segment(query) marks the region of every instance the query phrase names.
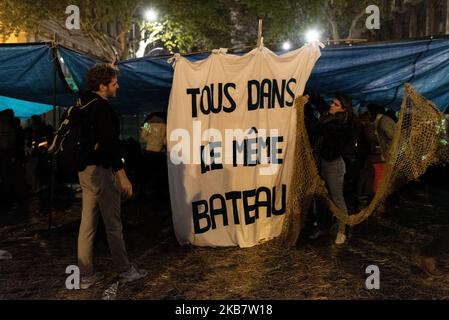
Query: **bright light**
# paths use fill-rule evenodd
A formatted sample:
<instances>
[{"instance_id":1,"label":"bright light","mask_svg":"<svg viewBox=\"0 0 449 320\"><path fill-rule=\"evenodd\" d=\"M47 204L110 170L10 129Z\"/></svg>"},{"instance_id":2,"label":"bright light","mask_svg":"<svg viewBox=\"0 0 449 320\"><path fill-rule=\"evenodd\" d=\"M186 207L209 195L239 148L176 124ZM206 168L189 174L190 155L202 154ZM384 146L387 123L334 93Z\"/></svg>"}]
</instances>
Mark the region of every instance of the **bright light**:
<instances>
[{"instance_id":1,"label":"bright light","mask_svg":"<svg viewBox=\"0 0 449 320\"><path fill-rule=\"evenodd\" d=\"M318 31L313 29L306 32L305 37L307 43L311 43L315 42L320 41L321 33Z\"/></svg>"},{"instance_id":2,"label":"bright light","mask_svg":"<svg viewBox=\"0 0 449 320\"><path fill-rule=\"evenodd\" d=\"M155 21L156 20L157 20L158 15L156 11L154 9L150 9L145 12L145 17L146 21L151 22Z\"/></svg>"},{"instance_id":3,"label":"bright light","mask_svg":"<svg viewBox=\"0 0 449 320\"><path fill-rule=\"evenodd\" d=\"M283 50L287 51L290 50L291 46L290 42L286 41L287 42L284 42L282 46Z\"/></svg>"}]
</instances>

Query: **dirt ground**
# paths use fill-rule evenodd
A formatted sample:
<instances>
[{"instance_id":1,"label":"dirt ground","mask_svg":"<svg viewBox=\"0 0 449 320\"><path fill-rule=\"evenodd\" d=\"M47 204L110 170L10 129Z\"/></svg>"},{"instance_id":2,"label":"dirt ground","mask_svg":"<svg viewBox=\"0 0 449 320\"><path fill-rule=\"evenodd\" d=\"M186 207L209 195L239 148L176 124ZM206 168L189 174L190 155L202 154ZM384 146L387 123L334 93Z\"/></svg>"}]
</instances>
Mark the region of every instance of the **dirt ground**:
<instances>
[{"instance_id":1,"label":"dirt ground","mask_svg":"<svg viewBox=\"0 0 449 320\"><path fill-rule=\"evenodd\" d=\"M0 228L0 249L9 251L14 257L10 260L0 260L0 299L167 299L171 300L252 299L449 299L449 255L441 256L438 262L444 276L437 278L428 278L417 267L411 258L419 247L431 240L449 221L449 190L421 185L413 188L402 196L400 207L386 215L376 215L350 231L348 242L342 246L334 245L331 236L312 241L303 236L294 249L283 248L274 240L249 249L231 248L203 248L190 246L180 247L174 237L167 201L132 201L124 206L123 215L125 238L131 260L137 265L148 270L148 277L134 284L121 285L115 290L116 277L111 268L110 256L102 227L97 235L95 260L98 271L105 273L105 280L89 290L69 290L65 289L66 267L76 263L76 245L80 214L80 199L59 201L57 208L53 209L53 230L48 234L47 227L49 207L41 209L40 223L9 224ZM370 265L377 265L380 269L380 290L368 290L365 285L366 269Z\"/></svg>"}]
</instances>

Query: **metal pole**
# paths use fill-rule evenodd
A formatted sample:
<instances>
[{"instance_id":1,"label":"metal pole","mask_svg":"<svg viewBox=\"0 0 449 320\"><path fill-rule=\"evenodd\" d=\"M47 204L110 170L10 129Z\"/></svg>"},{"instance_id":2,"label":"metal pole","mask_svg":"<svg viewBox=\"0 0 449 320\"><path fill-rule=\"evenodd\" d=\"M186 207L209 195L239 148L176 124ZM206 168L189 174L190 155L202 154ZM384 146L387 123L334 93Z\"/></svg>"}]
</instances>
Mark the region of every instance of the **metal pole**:
<instances>
[{"instance_id":1,"label":"metal pole","mask_svg":"<svg viewBox=\"0 0 449 320\"><path fill-rule=\"evenodd\" d=\"M136 42L135 26L135 22L133 22L132 29L132 46L133 54L133 58L136 58L136 44L135 40Z\"/></svg>"},{"instance_id":2,"label":"metal pole","mask_svg":"<svg viewBox=\"0 0 449 320\"><path fill-rule=\"evenodd\" d=\"M52 49L52 53L54 65L53 64L54 69L53 80L53 129L55 132L56 126L56 113L57 105L56 107L57 101L56 93L57 89L56 87L57 79L57 65L58 61L56 43L56 33L54 33L54 40ZM51 159L51 169L50 192L50 208L48 226L48 231L51 231L52 221L52 215L54 202L55 186L55 180L56 160L55 156L52 152Z\"/></svg>"}]
</instances>

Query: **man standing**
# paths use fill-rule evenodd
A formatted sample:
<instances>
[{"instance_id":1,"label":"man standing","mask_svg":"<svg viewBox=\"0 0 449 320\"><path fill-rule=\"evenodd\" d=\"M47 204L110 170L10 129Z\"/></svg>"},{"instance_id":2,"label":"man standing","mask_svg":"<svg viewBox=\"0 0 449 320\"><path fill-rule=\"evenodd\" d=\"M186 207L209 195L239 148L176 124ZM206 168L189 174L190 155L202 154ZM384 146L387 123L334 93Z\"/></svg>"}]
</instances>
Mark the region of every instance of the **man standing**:
<instances>
[{"instance_id":1,"label":"man standing","mask_svg":"<svg viewBox=\"0 0 449 320\"><path fill-rule=\"evenodd\" d=\"M79 174L79 178L82 189L82 217L78 240L78 263L81 273L81 289L87 289L103 277L93 271L93 246L100 212L103 219L110 251L115 269L119 272L121 281L128 282L146 277L146 272L138 269L129 262L126 250L122 231L121 212L121 194L128 198L132 196L132 186L123 168L121 143L119 139L120 129L119 120L112 108L109 99L115 97L119 87L117 79L117 70L106 64L96 66L88 71L87 79L90 92L81 97L82 113L82 127L89 150L85 168Z\"/></svg>"}]
</instances>

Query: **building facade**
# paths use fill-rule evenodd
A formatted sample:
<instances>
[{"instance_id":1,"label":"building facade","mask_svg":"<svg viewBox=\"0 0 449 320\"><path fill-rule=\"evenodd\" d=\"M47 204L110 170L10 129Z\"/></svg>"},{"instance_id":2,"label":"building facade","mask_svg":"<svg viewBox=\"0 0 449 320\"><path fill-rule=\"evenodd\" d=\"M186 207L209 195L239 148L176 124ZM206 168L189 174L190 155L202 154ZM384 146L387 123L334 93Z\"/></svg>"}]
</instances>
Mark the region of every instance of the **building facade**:
<instances>
[{"instance_id":1,"label":"building facade","mask_svg":"<svg viewBox=\"0 0 449 320\"><path fill-rule=\"evenodd\" d=\"M382 18L381 29L374 36L374 40L384 41L393 40L415 39L429 37L435 37L449 35L449 0L385 0L383 5L384 7L383 13L387 16Z\"/></svg>"},{"instance_id":2,"label":"building facade","mask_svg":"<svg viewBox=\"0 0 449 320\"><path fill-rule=\"evenodd\" d=\"M52 42L56 39L58 43L66 47L80 52L89 54L101 58L105 58L104 53L98 45L89 37L85 35L79 30L68 30L57 23L50 20L42 22L37 33L31 33L23 31L19 32L19 34L0 35L0 43L21 43L44 42ZM110 43L119 49L120 45L118 43L117 39L120 29L117 23L105 23L100 30Z\"/></svg>"}]
</instances>

